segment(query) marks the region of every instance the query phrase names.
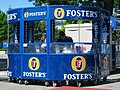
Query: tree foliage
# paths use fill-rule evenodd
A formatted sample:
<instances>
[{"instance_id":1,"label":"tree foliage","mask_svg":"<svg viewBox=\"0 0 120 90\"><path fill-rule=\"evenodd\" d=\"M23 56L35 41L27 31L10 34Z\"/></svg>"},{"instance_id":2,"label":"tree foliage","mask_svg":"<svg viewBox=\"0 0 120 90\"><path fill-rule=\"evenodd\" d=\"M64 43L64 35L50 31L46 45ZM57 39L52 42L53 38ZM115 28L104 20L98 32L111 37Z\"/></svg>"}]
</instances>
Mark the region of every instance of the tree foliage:
<instances>
[{"instance_id":1,"label":"tree foliage","mask_svg":"<svg viewBox=\"0 0 120 90\"><path fill-rule=\"evenodd\" d=\"M7 16L4 12L0 11L0 42L4 41L2 40L7 40Z\"/></svg>"},{"instance_id":2,"label":"tree foliage","mask_svg":"<svg viewBox=\"0 0 120 90\"><path fill-rule=\"evenodd\" d=\"M120 43L120 30L116 30L115 32L113 29L112 34L112 41Z\"/></svg>"},{"instance_id":3,"label":"tree foliage","mask_svg":"<svg viewBox=\"0 0 120 90\"><path fill-rule=\"evenodd\" d=\"M36 6L43 5L76 5L91 6L98 6L105 9L109 10L112 17L113 12L113 8L114 8L117 10L115 11L120 10L120 0L27 0L31 2L34 1L34 5ZM83 23L83 21L75 21L77 20L73 21L68 20L63 23L67 24L70 23L68 24L73 24L77 22L78 23ZM120 31L116 32L117 37L120 36L120 32L118 32ZM118 38L115 40L120 40ZM114 37L114 34L113 35Z\"/></svg>"},{"instance_id":4,"label":"tree foliage","mask_svg":"<svg viewBox=\"0 0 120 90\"><path fill-rule=\"evenodd\" d=\"M111 11L111 16L113 11L114 1L116 4L116 6L120 7L120 0L27 0L30 2L34 1L34 5L36 6L45 5L77 5L92 6L98 6L106 9L110 11Z\"/></svg>"},{"instance_id":5,"label":"tree foliage","mask_svg":"<svg viewBox=\"0 0 120 90\"><path fill-rule=\"evenodd\" d=\"M74 5L78 4L78 1L76 0L28 0L29 2L36 1L33 3L35 6L39 6L43 4L46 5Z\"/></svg>"},{"instance_id":6,"label":"tree foliage","mask_svg":"<svg viewBox=\"0 0 120 90\"><path fill-rule=\"evenodd\" d=\"M7 18L7 14L0 10L0 44L4 43L3 42L3 41L7 41L8 35L8 27ZM11 24L10 26L9 24L9 37L13 37L12 28ZM8 10L11 10L13 8L9 7Z\"/></svg>"},{"instance_id":7,"label":"tree foliage","mask_svg":"<svg viewBox=\"0 0 120 90\"><path fill-rule=\"evenodd\" d=\"M45 25L46 27L46 21L42 20L43 21L35 21L34 24L35 24L34 31L35 29L34 34L35 40L36 42L40 41L40 38L44 32L45 34L46 32L45 28L46 29Z\"/></svg>"},{"instance_id":8,"label":"tree foliage","mask_svg":"<svg viewBox=\"0 0 120 90\"><path fill-rule=\"evenodd\" d=\"M120 0L114 0L114 6L112 7L119 9L120 9Z\"/></svg>"}]
</instances>

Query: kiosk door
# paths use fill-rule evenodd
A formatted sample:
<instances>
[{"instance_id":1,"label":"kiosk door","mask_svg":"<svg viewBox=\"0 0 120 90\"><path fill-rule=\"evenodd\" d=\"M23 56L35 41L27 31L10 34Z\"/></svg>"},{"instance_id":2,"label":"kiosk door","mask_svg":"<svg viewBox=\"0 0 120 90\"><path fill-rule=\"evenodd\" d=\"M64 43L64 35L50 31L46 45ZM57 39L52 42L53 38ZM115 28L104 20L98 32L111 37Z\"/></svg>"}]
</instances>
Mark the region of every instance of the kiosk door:
<instances>
[{"instance_id":1,"label":"kiosk door","mask_svg":"<svg viewBox=\"0 0 120 90\"><path fill-rule=\"evenodd\" d=\"M107 12L103 11L102 12L101 18L102 18L101 24L102 22L101 27L101 37L100 35L101 41L100 40L101 44L101 50L100 59L100 63L101 65L100 64L101 68L101 76L105 77L110 74L110 64L109 66L110 62L110 28L109 25L110 25L109 21L110 23L109 18L109 14Z\"/></svg>"}]
</instances>

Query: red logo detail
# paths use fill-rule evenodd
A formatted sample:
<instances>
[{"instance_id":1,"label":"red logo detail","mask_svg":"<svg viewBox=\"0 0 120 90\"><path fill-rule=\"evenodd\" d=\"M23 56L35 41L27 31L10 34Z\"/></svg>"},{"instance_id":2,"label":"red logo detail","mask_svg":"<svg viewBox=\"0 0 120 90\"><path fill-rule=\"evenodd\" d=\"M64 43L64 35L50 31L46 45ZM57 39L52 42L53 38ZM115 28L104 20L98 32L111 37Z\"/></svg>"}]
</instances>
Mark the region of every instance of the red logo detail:
<instances>
[{"instance_id":1,"label":"red logo detail","mask_svg":"<svg viewBox=\"0 0 120 90\"><path fill-rule=\"evenodd\" d=\"M61 17L62 13L61 9L58 9L57 14L58 17Z\"/></svg>"},{"instance_id":2,"label":"red logo detail","mask_svg":"<svg viewBox=\"0 0 120 90\"><path fill-rule=\"evenodd\" d=\"M79 58L77 58L76 63L76 67L79 68L82 66L82 60Z\"/></svg>"},{"instance_id":3,"label":"red logo detail","mask_svg":"<svg viewBox=\"0 0 120 90\"><path fill-rule=\"evenodd\" d=\"M32 68L36 68L37 63L35 59L32 59L32 60L31 64Z\"/></svg>"}]
</instances>

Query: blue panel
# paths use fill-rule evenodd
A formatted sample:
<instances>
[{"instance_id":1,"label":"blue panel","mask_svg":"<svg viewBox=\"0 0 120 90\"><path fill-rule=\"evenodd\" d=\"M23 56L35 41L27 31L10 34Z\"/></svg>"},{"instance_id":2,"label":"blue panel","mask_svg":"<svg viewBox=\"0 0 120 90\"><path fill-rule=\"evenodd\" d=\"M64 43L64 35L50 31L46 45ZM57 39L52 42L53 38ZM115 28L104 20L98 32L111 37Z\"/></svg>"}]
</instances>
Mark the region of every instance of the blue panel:
<instances>
[{"instance_id":1,"label":"blue panel","mask_svg":"<svg viewBox=\"0 0 120 90\"><path fill-rule=\"evenodd\" d=\"M37 20L46 19L47 13L47 7L41 7L43 6L39 7L27 8L24 9L24 19L27 20Z\"/></svg>"},{"instance_id":2,"label":"blue panel","mask_svg":"<svg viewBox=\"0 0 120 90\"><path fill-rule=\"evenodd\" d=\"M117 51L116 54L116 68L119 68L120 66L120 51Z\"/></svg>"},{"instance_id":3,"label":"blue panel","mask_svg":"<svg viewBox=\"0 0 120 90\"><path fill-rule=\"evenodd\" d=\"M106 11L97 7L87 7L69 6L43 6L39 7L35 7L20 9L16 9L9 11L8 12L8 17L9 23L16 23L20 21L20 46L20 54L9 54L9 62L10 64L8 69L10 76L11 77L15 78L20 77L24 79L28 79L47 80L84 80L93 79L99 75L96 74L100 74L100 71L102 71L101 74L103 77L104 72L107 73L109 68L109 53L104 53L101 55L99 54L102 52L98 51L97 52L97 48L102 48L97 46L95 50L95 54L97 55L91 54L80 54L82 55L76 54L54 54L50 55L50 51L49 53L50 47L50 36L52 32L51 32L50 28L52 28L50 22L53 20L91 20L96 21L92 23L97 26L99 30L96 30L96 27L93 27L95 33L92 34L96 37L93 38L95 38L94 43L96 43L95 41L97 38L101 47L101 43L102 39L100 40L99 40L102 36L98 37L100 36L98 34L102 35L102 31L98 31L106 28L108 28L107 29L106 33L109 35L109 24L110 22L109 17L109 13ZM27 54L23 53L24 33L24 22L27 21L39 20L43 20L44 19L48 19L46 20L47 24L47 50L46 54L40 54L36 53L36 54L31 53ZM109 41L109 36L108 37L107 35L108 43ZM99 69L99 62L101 67ZM108 58L104 55L107 54ZM108 61L106 61L106 57L107 59ZM109 47L109 46L110 45L106 46ZM107 47L106 50L107 52Z\"/></svg>"},{"instance_id":4,"label":"blue panel","mask_svg":"<svg viewBox=\"0 0 120 90\"><path fill-rule=\"evenodd\" d=\"M113 30L116 30L116 21L114 17L110 16L110 25L112 26Z\"/></svg>"},{"instance_id":5,"label":"blue panel","mask_svg":"<svg viewBox=\"0 0 120 90\"><path fill-rule=\"evenodd\" d=\"M48 80L74 80L89 79L93 79L93 76L95 72L95 68L94 55L51 55L50 57L50 61L47 62L49 62L48 67ZM83 59L84 57L85 61Z\"/></svg>"},{"instance_id":6,"label":"blue panel","mask_svg":"<svg viewBox=\"0 0 120 90\"><path fill-rule=\"evenodd\" d=\"M120 18L116 18L116 30L120 30Z\"/></svg>"},{"instance_id":7,"label":"blue panel","mask_svg":"<svg viewBox=\"0 0 120 90\"><path fill-rule=\"evenodd\" d=\"M7 43L3 43L3 47L2 45L3 48L7 48L8 44Z\"/></svg>"},{"instance_id":8,"label":"blue panel","mask_svg":"<svg viewBox=\"0 0 120 90\"><path fill-rule=\"evenodd\" d=\"M29 54L25 54L24 56L23 54L22 68L22 77L25 78L32 79L36 79L45 80L47 76L47 56L45 55L41 55Z\"/></svg>"},{"instance_id":9,"label":"blue panel","mask_svg":"<svg viewBox=\"0 0 120 90\"><path fill-rule=\"evenodd\" d=\"M109 69L110 65L110 56L108 55L109 56L105 56L103 53L101 56L101 76L103 76L104 77L109 75L110 73L110 67Z\"/></svg>"},{"instance_id":10,"label":"blue panel","mask_svg":"<svg viewBox=\"0 0 120 90\"><path fill-rule=\"evenodd\" d=\"M9 22L9 23L16 22L20 21L20 9L16 9L6 12L8 13L7 18Z\"/></svg>"},{"instance_id":11,"label":"blue panel","mask_svg":"<svg viewBox=\"0 0 120 90\"><path fill-rule=\"evenodd\" d=\"M50 6L50 8L49 15L50 19L65 19L72 20L70 19L79 20L98 20L99 18L99 9L96 7L97 8L93 7L85 7L71 6Z\"/></svg>"},{"instance_id":12,"label":"blue panel","mask_svg":"<svg viewBox=\"0 0 120 90\"><path fill-rule=\"evenodd\" d=\"M21 76L21 59L20 54L9 54L11 55L7 55L9 56L9 60L8 71L8 76L14 78L19 78L17 77Z\"/></svg>"}]
</instances>

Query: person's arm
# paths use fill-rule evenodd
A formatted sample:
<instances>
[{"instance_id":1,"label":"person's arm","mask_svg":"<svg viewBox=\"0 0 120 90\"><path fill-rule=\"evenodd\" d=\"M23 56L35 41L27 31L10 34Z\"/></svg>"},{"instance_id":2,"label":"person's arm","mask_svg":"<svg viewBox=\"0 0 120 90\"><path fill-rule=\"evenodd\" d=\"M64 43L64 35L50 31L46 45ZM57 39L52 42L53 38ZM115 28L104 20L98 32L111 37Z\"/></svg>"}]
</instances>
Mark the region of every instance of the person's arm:
<instances>
[{"instance_id":1,"label":"person's arm","mask_svg":"<svg viewBox=\"0 0 120 90\"><path fill-rule=\"evenodd\" d=\"M42 48L46 48L46 44L42 44L41 47Z\"/></svg>"}]
</instances>

